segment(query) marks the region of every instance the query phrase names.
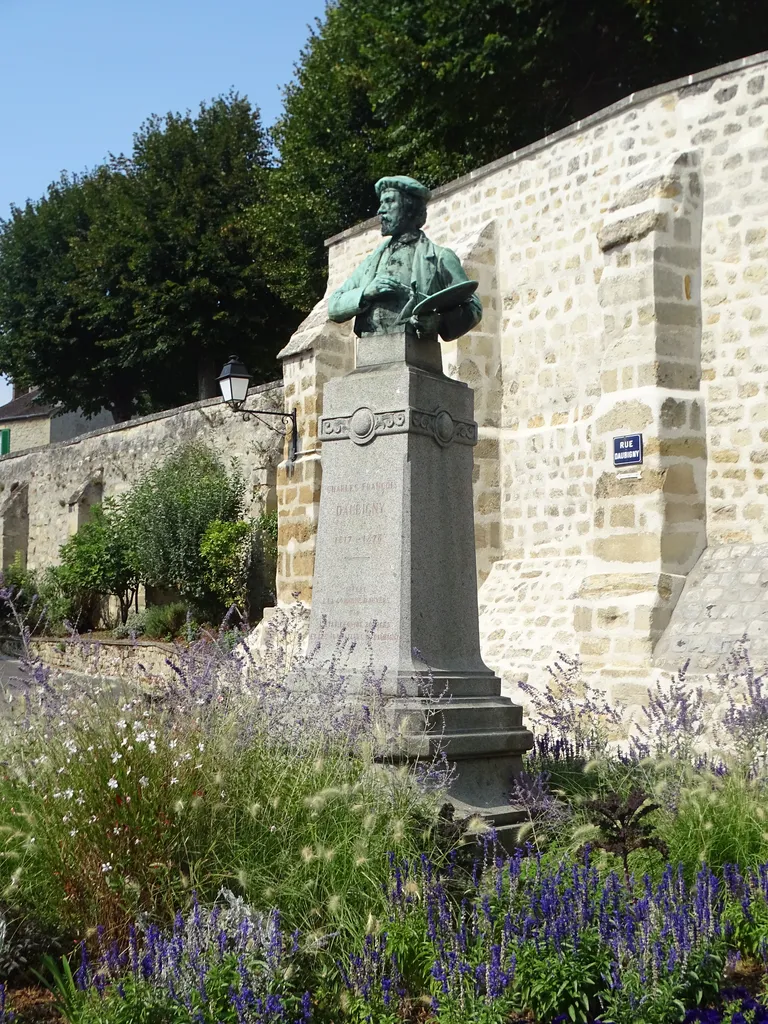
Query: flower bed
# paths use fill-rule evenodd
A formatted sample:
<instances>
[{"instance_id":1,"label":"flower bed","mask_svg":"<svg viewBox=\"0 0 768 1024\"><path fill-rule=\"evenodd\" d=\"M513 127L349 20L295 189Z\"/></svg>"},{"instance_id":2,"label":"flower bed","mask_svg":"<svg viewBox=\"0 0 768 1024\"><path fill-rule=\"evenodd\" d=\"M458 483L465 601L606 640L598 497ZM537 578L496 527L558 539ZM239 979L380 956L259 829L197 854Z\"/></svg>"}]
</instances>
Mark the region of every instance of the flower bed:
<instances>
[{"instance_id":1,"label":"flower bed","mask_svg":"<svg viewBox=\"0 0 768 1024\"><path fill-rule=\"evenodd\" d=\"M26 687L3 729L0 783L0 882L7 917L35 926L21 956L18 934L10 928L0 948L0 972L13 986L28 984L32 967L42 970L56 990L63 1019L80 1024L251 1024L255 1022L509 1024L514 1021L585 1024L753 1024L764 1020L768 943L768 839L766 832L768 701L743 649L733 657L719 720L682 675L650 693L644 721L629 746L616 750L610 741L620 716L568 661L556 667L549 692L534 699L540 724L537 744L510 795L529 812L516 852L503 856L481 821L455 822L443 802L449 764L384 769L380 761L390 743L376 679L354 708L343 700L343 671L288 655L289 623L274 626L266 664L216 641L175 648L176 665L145 694L85 674L77 685L51 674L26 644Z\"/></svg>"}]
</instances>

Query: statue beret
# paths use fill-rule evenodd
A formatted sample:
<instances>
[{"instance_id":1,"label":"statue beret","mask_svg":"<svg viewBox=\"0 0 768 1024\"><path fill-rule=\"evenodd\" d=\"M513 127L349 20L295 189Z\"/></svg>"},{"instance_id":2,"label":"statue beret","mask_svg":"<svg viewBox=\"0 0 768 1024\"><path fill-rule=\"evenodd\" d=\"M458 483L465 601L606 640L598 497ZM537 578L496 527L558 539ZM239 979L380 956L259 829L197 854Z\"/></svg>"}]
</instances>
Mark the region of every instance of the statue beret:
<instances>
[{"instance_id":1,"label":"statue beret","mask_svg":"<svg viewBox=\"0 0 768 1024\"><path fill-rule=\"evenodd\" d=\"M383 191L390 189L401 191L419 198L425 202L429 200L431 196L430 190L414 178L403 175L397 175L380 178L375 185L376 196L380 198Z\"/></svg>"}]
</instances>

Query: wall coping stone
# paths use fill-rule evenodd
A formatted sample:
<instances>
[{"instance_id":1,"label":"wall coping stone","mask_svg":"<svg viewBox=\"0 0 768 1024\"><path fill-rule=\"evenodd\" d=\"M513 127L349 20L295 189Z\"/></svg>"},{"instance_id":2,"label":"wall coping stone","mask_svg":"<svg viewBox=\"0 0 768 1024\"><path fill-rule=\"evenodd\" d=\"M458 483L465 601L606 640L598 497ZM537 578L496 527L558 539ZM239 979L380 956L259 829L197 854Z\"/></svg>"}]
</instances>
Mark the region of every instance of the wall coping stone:
<instances>
[{"instance_id":1,"label":"wall coping stone","mask_svg":"<svg viewBox=\"0 0 768 1024\"><path fill-rule=\"evenodd\" d=\"M223 398L219 397L199 401L118 423L113 424L80 434L72 438L40 446L19 450L0 457L0 463L27 456L36 452L59 449L79 444L84 440L137 427L182 413L193 411L224 404ZM248 396L264 393L283 388L283 380L266 383L249 388Z\"/></svg>"},{"instance_id":2,"label":"wall coping stone","mask_svg":"<svg viewBox=\"0 0 768 1024\"><path fill-rule=\"evenodd\" d=\"M734 72L768 63L768 50L757 53L716 67L692 74L633 93L594 113L522 148L476 169L433 190L431 202L444 198L460 188L479 181L491 174L540 152L586 129L591 128L623 112L664 95L709 81ZM325 246L329 247L347 239L379 226L378 217L372 217L348 228L326 239Z\"/></svg>"},{"instance_id":3,"label":"wall coping stone","mask_svg":"<svg viewBox=\"0 0 768 1024\"><path fill-rule=\"evenodd\" d=\"M176 645L167 641L135 639L137 640L99 637L93 637L87 633L74 636L58 637L41 637L33 636L30 641L31 645L78 648L84 645L89 646L143 648L155 648L172 654L176 649Z\"/></svg>"}]
</instances>

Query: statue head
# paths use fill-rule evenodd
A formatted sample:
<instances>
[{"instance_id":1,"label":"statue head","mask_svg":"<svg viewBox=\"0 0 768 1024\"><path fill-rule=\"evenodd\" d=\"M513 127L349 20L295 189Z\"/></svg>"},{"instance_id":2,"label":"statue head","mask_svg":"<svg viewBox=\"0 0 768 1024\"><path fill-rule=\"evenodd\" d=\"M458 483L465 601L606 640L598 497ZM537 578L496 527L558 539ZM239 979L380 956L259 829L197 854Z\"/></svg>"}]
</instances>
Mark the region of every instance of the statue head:
<instances>
[{"instance_id":1,"label":"statue head","mask_svg":"<svg viewBox=\"0 0 768 1024\"><path fill-rule=\"evenodd\" d=\"M379 201L378 215L381 219L381 231L383 235L396 235L419 230L427 219L427 202L431 196L430 190L413 178L406 176L391 176L382 178L376 183L375 188Z\"/></svg>"}]
</instances>

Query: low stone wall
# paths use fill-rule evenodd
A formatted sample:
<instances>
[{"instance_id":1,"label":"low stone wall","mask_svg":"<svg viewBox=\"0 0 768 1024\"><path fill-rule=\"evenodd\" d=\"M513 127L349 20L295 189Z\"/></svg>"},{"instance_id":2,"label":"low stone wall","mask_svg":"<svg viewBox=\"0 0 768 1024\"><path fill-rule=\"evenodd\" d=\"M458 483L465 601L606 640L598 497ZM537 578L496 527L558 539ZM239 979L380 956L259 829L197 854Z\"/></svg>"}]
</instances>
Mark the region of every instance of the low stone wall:
<instances>
[{"instance_id":1,"label":"low stone wall","mask_svg":"<svg viewBox=\"0 0 768 1024\"><path fill-rule=\"evenodd\" d=\"M168 664L169 660L177 664L178 650L173 644L156 641L107 640L94 642L82 637L62 640L44 638L32 640L31 647L33 654L38 655L46 665L55 670L62 670L78 675L123 680L146 687L161 678L168 678L173 672L173 668Z\"/></svg>"}]
</instances>

